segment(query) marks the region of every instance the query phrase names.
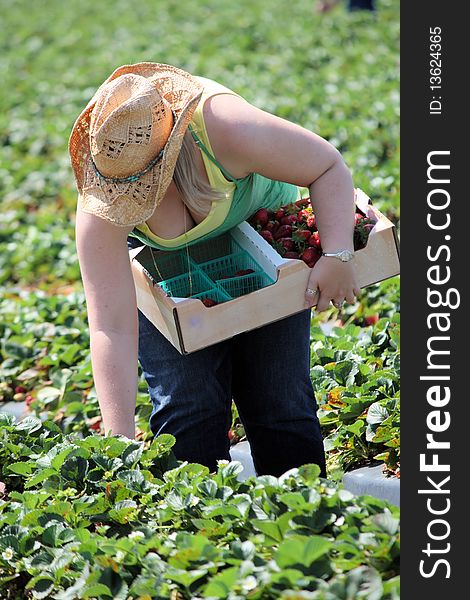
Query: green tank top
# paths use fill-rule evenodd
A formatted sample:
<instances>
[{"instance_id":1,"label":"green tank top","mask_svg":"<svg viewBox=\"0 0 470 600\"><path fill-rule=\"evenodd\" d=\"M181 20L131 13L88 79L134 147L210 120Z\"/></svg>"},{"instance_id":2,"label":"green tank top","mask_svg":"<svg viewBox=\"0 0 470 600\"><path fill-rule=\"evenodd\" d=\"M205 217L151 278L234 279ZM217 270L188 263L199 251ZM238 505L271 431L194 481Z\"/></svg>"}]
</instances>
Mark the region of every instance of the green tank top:
<instances>
[{"instance_id":1,"label":"green tank top","mask_svg":"<svg viewBox=\"0 0 470 600\"><path fill-rule=\"evenodd\" d=\"M299 188L293 184L269 179L257 173L252 173L241 179L237 179L227 172L211 153L190 124L189 129L196 143L201 150L220 171L226 179L235 185L229 209L222 223L209 231L193 239L185 239L185 235L179 236L182 242L176 245L172 240L165 240L161 238L157 241L136 227L128 235L137 238L144 244L160 250L178 250L202 241L219 236L246 220L260 208L265 208L269 210L276 210L281 206L294 201L299 197Z\"/></svg>"}]
</instances>

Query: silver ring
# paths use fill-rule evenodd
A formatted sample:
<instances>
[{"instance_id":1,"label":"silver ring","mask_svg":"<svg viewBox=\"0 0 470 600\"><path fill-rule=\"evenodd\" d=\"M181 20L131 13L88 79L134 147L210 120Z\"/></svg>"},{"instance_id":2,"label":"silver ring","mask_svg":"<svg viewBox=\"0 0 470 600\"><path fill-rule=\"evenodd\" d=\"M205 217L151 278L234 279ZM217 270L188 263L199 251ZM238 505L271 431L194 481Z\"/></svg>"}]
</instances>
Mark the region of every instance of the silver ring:
<instances>
[{"instance_id":1,"label":"silver ring","mask_svg":"<svg viewBox=\"0 0 470 600\"><path fill-rule=\"evenodd\" d=\"M306 291L307 294L312 295L316 295L318 293L318 289L314 290L310 288L307 288Z\"/></svg>"}]
</instances>

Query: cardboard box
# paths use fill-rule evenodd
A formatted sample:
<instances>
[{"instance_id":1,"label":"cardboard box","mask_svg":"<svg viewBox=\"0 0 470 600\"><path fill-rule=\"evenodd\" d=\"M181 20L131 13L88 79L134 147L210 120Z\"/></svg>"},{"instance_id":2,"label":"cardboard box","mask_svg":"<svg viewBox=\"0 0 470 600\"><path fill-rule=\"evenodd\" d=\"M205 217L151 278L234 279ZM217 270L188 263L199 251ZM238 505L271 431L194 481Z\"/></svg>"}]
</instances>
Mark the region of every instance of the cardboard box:
<instances>
[{"instance_id":1,"label":"cardboard box","mask_svg":"<svg viewBox=\"0 0 470 600\"><path fill-rule=\"evenodd\" d=\"M136 291L138 308L182 354L190 353L241 333L281 319L305 309L305 291L311 269L301 260L282 258L246 221L227 234L259 264L266 275L274 281L271 285L208 308L199 299L169 297L157 282L149 247L142 246L129 251ZM355 261L359 283L362 288L399 274L399 243L394 225L370 203L370 199L359 188L356 192L356 207L367 216L377 221L370 233L367 246L355 253ZM205 250L217 247L216 239L189 247L192 257L205 243Z\"/></svg>"}]
</instances>

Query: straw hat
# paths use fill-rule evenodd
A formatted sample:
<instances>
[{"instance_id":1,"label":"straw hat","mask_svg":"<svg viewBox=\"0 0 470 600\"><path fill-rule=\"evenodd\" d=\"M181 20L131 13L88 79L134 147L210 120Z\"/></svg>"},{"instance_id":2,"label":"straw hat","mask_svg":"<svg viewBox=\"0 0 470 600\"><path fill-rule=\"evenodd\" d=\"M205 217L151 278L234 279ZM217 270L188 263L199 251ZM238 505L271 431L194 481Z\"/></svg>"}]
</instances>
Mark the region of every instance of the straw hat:
<instances>
[{"instance_id":1,"label":"straw hat","mask_svg":"<svg viewBox=\"0 0 470 600\"><path fill-rule=\"evenodd\" d=\"M119 67L103 82L75 122L69 138L69 152L82 210L94 214L119 226L128 226L140 224L150 217L163 198L172 178L185 133L202 94L203 86L187 72L172 66L159 63L144 62Z\"/></svg>"}]
</instances>

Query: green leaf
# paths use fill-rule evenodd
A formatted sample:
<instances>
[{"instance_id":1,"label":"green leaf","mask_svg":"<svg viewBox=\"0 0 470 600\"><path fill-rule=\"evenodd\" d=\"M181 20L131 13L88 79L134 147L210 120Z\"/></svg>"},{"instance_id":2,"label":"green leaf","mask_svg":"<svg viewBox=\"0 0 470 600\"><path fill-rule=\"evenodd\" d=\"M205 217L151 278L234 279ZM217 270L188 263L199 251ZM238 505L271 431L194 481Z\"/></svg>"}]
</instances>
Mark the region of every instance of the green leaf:
<instances>
[{"instance_id":1,"label":"green leaf","mask_svg":"<svg viewBox=\"0 0 470 600\"><path fill-rule=\"evenodd\" d=\"M313 535L308 537L299 535L295 535L290 538L285 540L280 544L277 552L275 553L274 558L277 563L282 569L292 567L296 565L301 565L308 568L312 563L328 553L332 546L332 542L325 538L317 535Z\"/></svg>"},{"instance_id":2,"label":"green leaf","mask_svg":"<svg viewBox=\"0 0 470 600\"><path fill-rule=\"evenodd\" d=\"M14 428L18 431L24 431L30 434L42 428L42 421L38 418L30 415L23 418Z\"/></svg>"},{"instance_id":3,"label":"green leaf","mask_svg":"<svg viewBox=\"0 0 470 600\"><path fill-rule=\"evenodd\" d=\"M40 600L45 598L50 597L50 593L54 587L54 578L51 576L43 574L39 574L31 579L24 588L32 590L33 598Z\"/></svg>"},{"instance_id":4,"label":"green leaf","mask_svg":"<svg viewBox=\"0 0 470 600\"><path fill-rule=\"evenodd\" d=\"M239 571L237 567L232 567L223 570L221 573L216 574L204 588L204 597L227 598L237 583L239 578Z\"/></svg>"},{"instance_id":5,"label":"green leaf","mask_svg":"<svg viewBox=\"0 0 470 600\"><path fill-rule=\"evenodd\" d=\"M386 408L382 405L380 401L374 403L369 407L366 419L367 423L372 424L378 424L388 418L389 414Z\"/></svg>"},{"instance_id":6,"label":"green leaf","mask_svg":"<svg viewBox=\"0 0 470 600\"><path fill-rule=\"evenodd\" d=\"M29 475L32 471L34 469L34 465L32 463L28 462L19 462L8 465L7 465L6 469L16 474L23 475Z\"/></svg>"},{"instance_id":7,"label":"green leaf","mask_svg":"<svg viewBox=\"0 0 470 600\"><path fill-rule=\"evenodd\" d=\"M276 542L282 541L285 532L288 528L288 523L292 516L288 513L285 513L274 521L261 519L252 519L251 524L256 530L260 531Z\"/></svg>"}]
</instances>

